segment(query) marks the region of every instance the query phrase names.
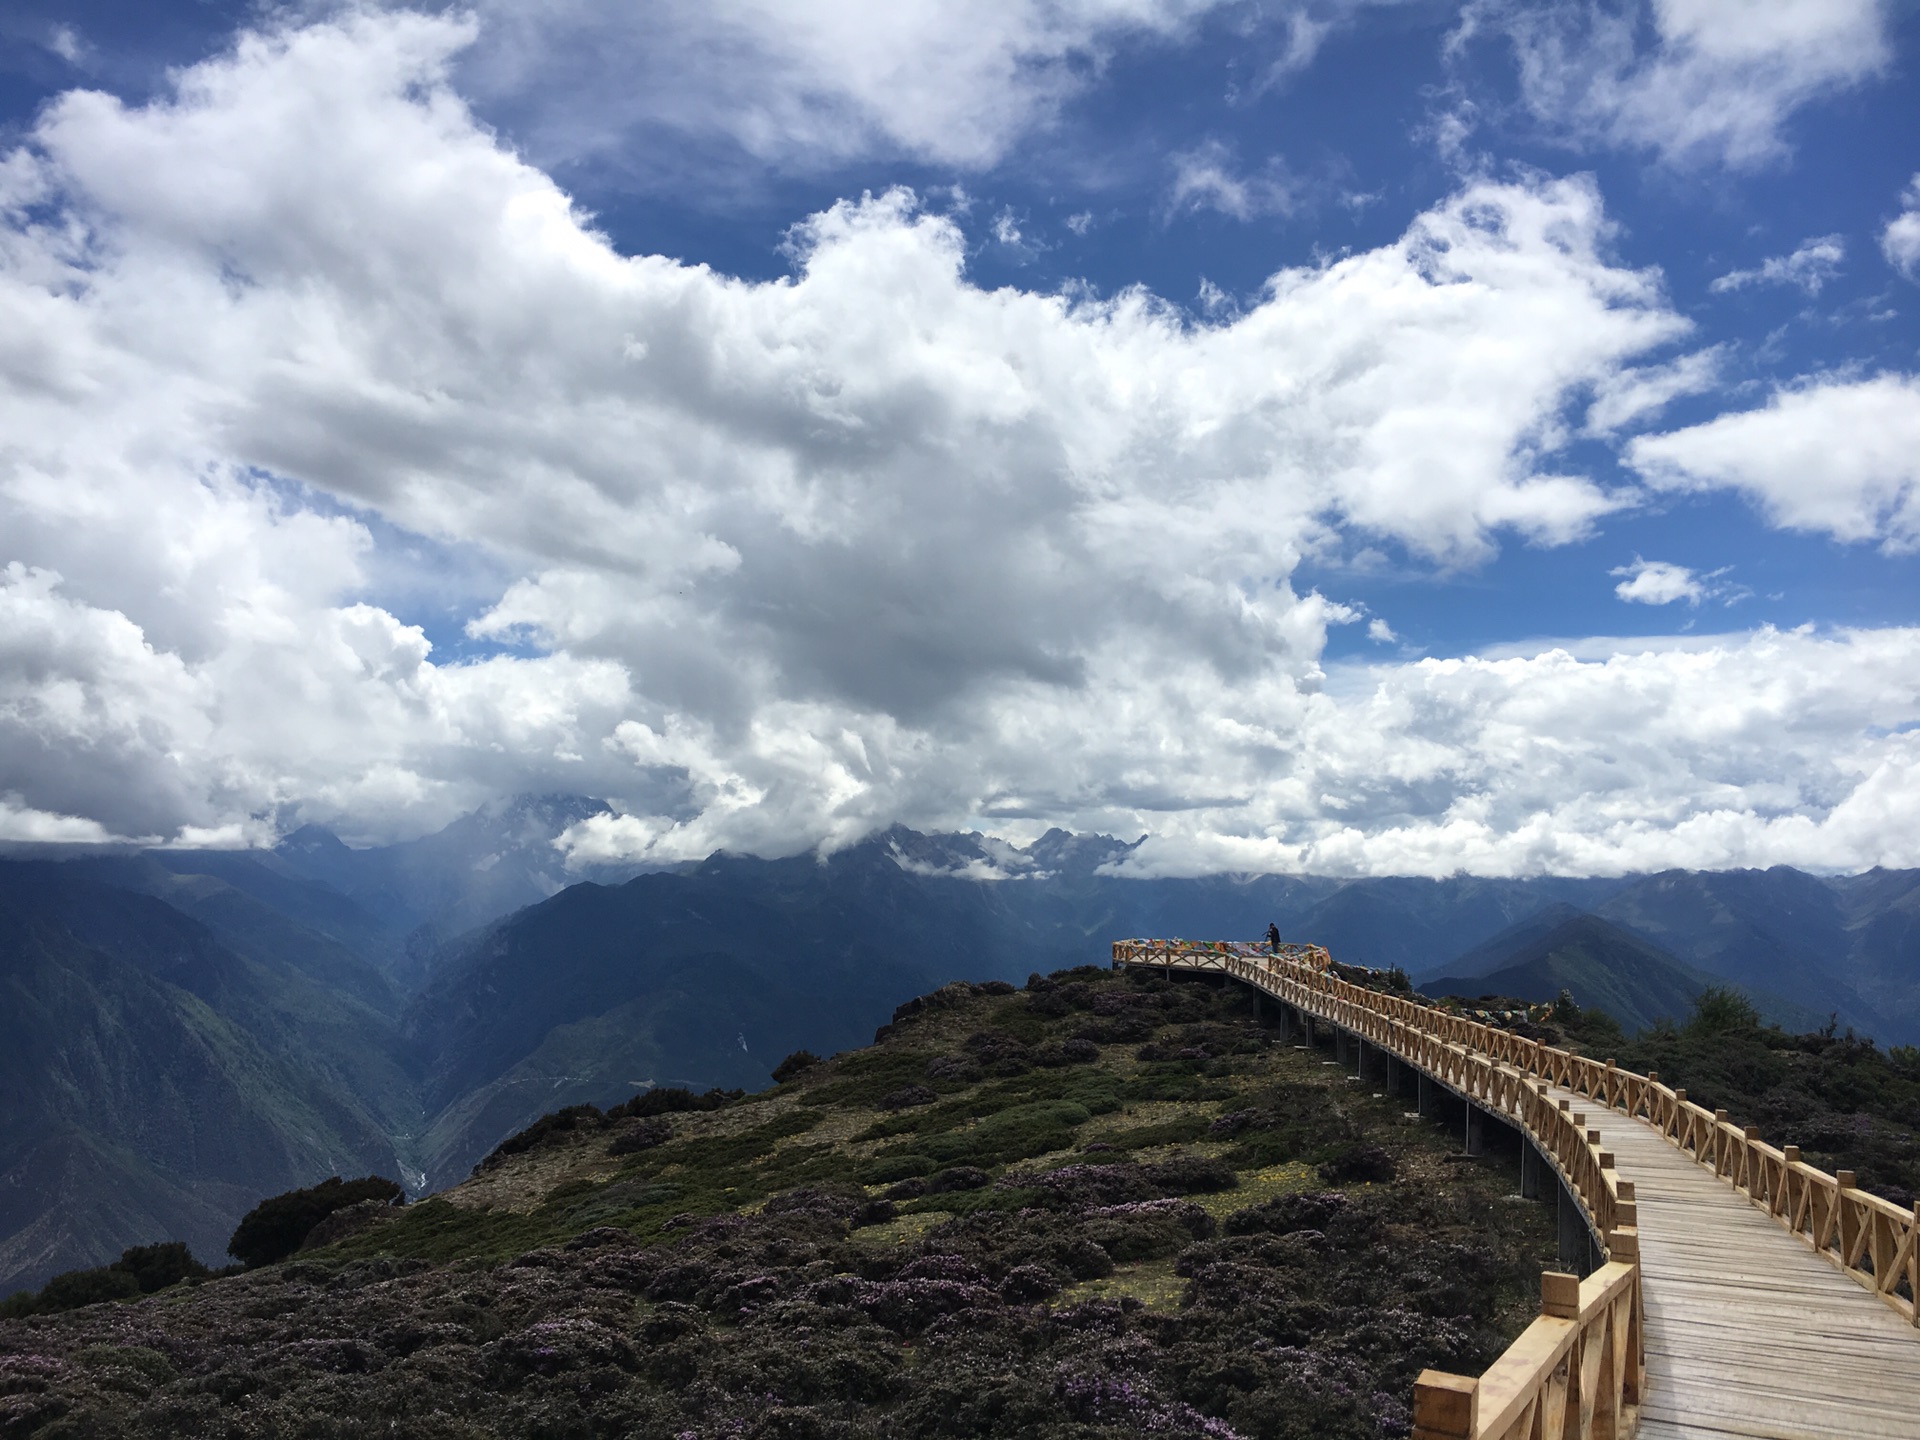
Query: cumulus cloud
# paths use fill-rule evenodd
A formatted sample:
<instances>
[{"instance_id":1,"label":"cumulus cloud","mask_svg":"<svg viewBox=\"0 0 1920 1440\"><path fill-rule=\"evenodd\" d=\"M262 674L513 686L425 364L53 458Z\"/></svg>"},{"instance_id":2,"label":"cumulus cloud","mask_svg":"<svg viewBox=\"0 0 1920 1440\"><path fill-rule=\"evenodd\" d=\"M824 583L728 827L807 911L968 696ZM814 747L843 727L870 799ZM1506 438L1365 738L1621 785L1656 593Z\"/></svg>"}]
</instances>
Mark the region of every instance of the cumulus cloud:
<instances>
[{"instance_id":1,"label":"cumulus cloud","mask_svg":"<svg viewBox=\"0 0 1920 1440\"><path fill-rule=\"evenodd\" d=\"M1706 586L1690 568L1667 562L1649 561L1637 556L1630 565L1611 569L1610 575L1624 578L1615 588L1616 595L1624 601L1654 605L1664 605L1683 600L1696 607L1706 594Z\"/></svg>"},{"instance_id":2,"label":"cumulus cloud","mask_svg":"<svg viewBox=\"0 0 1920 1440\"><path fill-rule=\"evenodd\" d=\"M626 152L668 162L673 146L659 144L662 131L727 144L765 164L806 169L878 152L967 167L990 166L1025 132L1049 122L1123 44L1175 43L1221 0L902 0L880 7L829 0L800 5L774 0L660 0L640 8L573 0L481 0L472 8L486 21L484 39L466 58L462 79L478 93L527 112L516 128L545 160Z\"/></svg>"},{"instance_id":3,"label":"cumulus cloud","mask_svg":"<svg viewBox=\"0 0 1920 1440\"><path fill-rule=\"evenodd\" d=\"M1451 566L1476 564L1508 537L1562 543L1625 502L1564 459L1575 409L1685 330L1653 276L1614 263L1601 198L1588 180L1471 181L1378 249L1276 274L1231 317L1204 324L1145 293L1045 295L973 285L960 231L902 190L833 206L794 229L792 278L764 285L610 248L551 181L474 122L448 78L473 28L459 19L363 15L247 39L142 109L93 92L63 96L0 172L0 821L10 833L255 839L299 818L341 820L368 838L432 825L489 794L534 787L610 796L621 809L571 836L576 853L681 858L723 846L772 853L843 843L890 821L1023 831L1054 823L1164 836L1160 863L1366 867L1608 865L1711 813L1729 856L1757 845L1738 816L1831 815L1862 787L1897 803L1896 737L1852 738L1911 716L1894 666L1840 681L1881 637L1737 639L1707 662L1529 660L1386 668L1345 699L1320 664L1328 627L1360 612L1293 584L1300 557L1337 533ZM466 615L477 659L449 659L380 580L420 537L501 580ZM1694 708L1691 685L1741 743L1713 762L1700 729L1610 771L1623 729L1568 730L1563 764L1517 731L1536 712L1547 737L1575 713L1626 724L1660 684ZM1800 769L1798 749L1766 749L1782 646L1808 657L1804 746L1833 752L1796 790L1750 779Z\"/></svg>"},{"instance_id":4,"label":"cumulus cloud","mask_svg":"<svg viewBox=\"0 0 1920 1440\"><path fill-rule=\"evenodd\" d=\"M513 131L543 163L595 158L625 167L677 169L691 147L709 162L716 149L763 165L804 172L871 156L898 156L972 169L993 166L1026 135L1048 128L1123 50L1185 45L1211 15L1229 13L1264 88L1310 65L1325 39L1368 9L1405 0L1280 0L1251 8L1231 0L898 0L883 6L840 0L657 0L645 6L612 6L585 0L476 0L484 34L461 63L462 86L511 119ZM704 162L706 182L724 184Z\"/></svg>"},{"instance_id":5,"label":"cumulus cloud","mask_svg":"<svg viewBox=\"0 0 1920 1440\"><path fill-rule=\"evenodd\" d=\"M1727 415L1667 434L1637 437L1628 448L1627 459L1655 488L1678 491L1730 488L1746 494L1777 526L1827 534L1846 542L1878 541L1889 554L1920 549L1920 382L1911 376L1885 374L1866 380L1817 382L1777 393L1765 408Z\"/></svg>"},{"instance_id":6,"label":"cumulus cloud","mask_svg":"<svg viewBox=\"0 0 1920 1440\"><path fill-rule=\"evenodd\" d=\"M1920 174L1916 174L1902 195L1903 211L1885 226L1881 235L1881 249L1888 263L1909 280L1920 279Z\"/></svg>"},{"instance_id":7,"label":"cumulus cloud","mask_svg":"<svg viewBox=\"0 0 1920 1440\"><path fill-rule=\"evenodd\" d=\"M1920 629L1819 634L1768 630L1670 645L1639 641L1604 659L1578 659L1563 649L1501 659L1432 660L1360 671L1344 688L1301 699L1283 723L1262 719L1260 732L1293 762L1285 772L1256 780L1250 764L1243 807L1163 824L1126 864L1133 873L1190 874L1225 869L1350 873L1621 874L1669 868L1763 867L1781 862L1843 871L1920 862L1920 839L1901 818L1920 798L1920 732L1887 733L1920 717Z\"/></svg>"},{"instance_id":8,"label":"cumulus cloud","mask_svg":"<svg viewBox=\"0 0 1920 1440\"><path fill-rule=\"evenodd\" d=\"M1757 284L1771 284L1795 287L1810 295L1815 295L1836 276L1845 256L1844 238L1838 234L1808 240L1788 255L1767 258L1757 267L1733 270L1715 279L1708 288L1714 293L1729 293Z\"/></svg>"},{"instance_id":9,"label":"cumulus cloud","mask_svg":"<svg viewBox=\"0 0 1920 1440\"><path fill-rule=\"evenodd\" d=\"M1883 75L1892 59L1883 0L1484 0L1467 5L1455 44L1495 33L1510 42L1517 62L1523 103L1537 119L1574 142L1652 151L1675 164L1715 163L1745 169L1781 159L1789 150L1783 127L1800 107Z\"/></svg>"}]
</instances>

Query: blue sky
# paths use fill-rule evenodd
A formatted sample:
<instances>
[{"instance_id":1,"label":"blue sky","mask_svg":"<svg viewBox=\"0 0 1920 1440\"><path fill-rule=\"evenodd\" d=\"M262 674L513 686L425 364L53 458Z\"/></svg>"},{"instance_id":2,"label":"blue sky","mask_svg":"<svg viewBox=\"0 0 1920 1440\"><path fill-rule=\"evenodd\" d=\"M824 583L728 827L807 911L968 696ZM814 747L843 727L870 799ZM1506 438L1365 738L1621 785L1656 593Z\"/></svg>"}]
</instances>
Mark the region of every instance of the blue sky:
<instances>
[{"instance_id":1,"label":"blue sky","mask_svg":"<svg viewBox=\"0 0 1920 1440\"><path fill-rule=\"evenodd\" d=\"M669 860L724 845L773 853L840 844L883 824L1153 834L1136 863L1162 869L1616 871L1672 864L1920 864L1901 806L1920 792L1920 583L1920 9L1876 2L1032 0L996 5L546 4L460 8L0 4L0 141L14 353L1 359L12 654L0 658L0 837L258 843L307 818L371 840L424 828L496 793L538 787L611 795L625 813L568 838L582 856Z\"/></svg>"}]
</instances>

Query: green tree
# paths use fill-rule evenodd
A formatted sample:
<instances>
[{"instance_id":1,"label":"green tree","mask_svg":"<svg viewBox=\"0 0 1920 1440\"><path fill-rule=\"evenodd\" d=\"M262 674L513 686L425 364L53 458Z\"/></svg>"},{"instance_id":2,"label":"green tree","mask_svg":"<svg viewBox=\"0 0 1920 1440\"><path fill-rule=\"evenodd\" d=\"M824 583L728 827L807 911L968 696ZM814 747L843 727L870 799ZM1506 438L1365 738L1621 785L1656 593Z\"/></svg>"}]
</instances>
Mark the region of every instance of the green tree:
<instances>
[{"instance_id":1,"label":"green tree","mask_svg":"<svg viewBox=\"0 0 1920 1440\"><path fill-rule=\"evenodd\" d=\"M1695 997L1693 1012L1686 1024L1686 1032L1695 1036L1715 1035L1733 1031L1759 1028L1760 1018L1757 1009L1745 995L1730 987L1708 986Z\"/></svg>"},{"instance_id":2,"label":"green tree","mask_svg":"<svg viewBox=\"0 0 1920 1440\"><path fill-rule=\"evenodd\" d=\"M292 1191L264 1200L243 1218L229 1243L228 1252L251 1269L291 1256L319 1222L338 1210L368 1199L393 1204L401 1201L405 1193L397 1183L384 1177L370 1176L349 1182L335 1176L316 1186Z\"/></svg>"}]
</instances>

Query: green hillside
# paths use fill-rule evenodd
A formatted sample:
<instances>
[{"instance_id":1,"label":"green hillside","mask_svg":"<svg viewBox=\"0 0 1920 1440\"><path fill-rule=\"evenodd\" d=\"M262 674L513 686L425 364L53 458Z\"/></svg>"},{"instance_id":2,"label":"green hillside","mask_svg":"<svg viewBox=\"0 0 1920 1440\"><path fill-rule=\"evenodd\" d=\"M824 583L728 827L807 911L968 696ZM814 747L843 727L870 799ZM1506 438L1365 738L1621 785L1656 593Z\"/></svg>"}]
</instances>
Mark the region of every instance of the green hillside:
<instances>
[{"instance_id":1,"label":"green hillside","mask_svg":"<svg viewBox=\"0 0 1920 1440\"><path fill-rule=\"evenodd\" d=\"M1685 964L1657 946L1600 917L1561 906L1526 921L1462 958L1459 971L1421 981L1421 990L1434 995L1497 995L1544 1002L1569 992L1580 1006L1605 1010L1630 1033L1690 1014L1696 997L1717 982L1713 976ZM1759 992L1752 997L1766 1017L1796 1028L1808 1028L1820 1019L1804 1006Z\"/></svg>"},{"instance_id":2,"label":"green hillside","mask_svg":"<svg viewBox=\"0 0 1920 1440\"><path fill-rule=\"evenodd\" d=\"M1276 1046L1241 988L1087 969L1027 984L953 985L908 1006L874 1046L802 1066L774 1089L707 1108L661 1091L609 1111L569 1110L509 1142L460 1187L403 1209L368 1204L325 1221L331 1242L247 1274L177 1285L149 1298L0 1322L0 1374L33 1374L7 1401L9 1421L42 1435L526 1436L1113 1437L1140 1435L1371 1437L1405 1431L1412 1378L1425 1365L1477 1373L1532 1316L1553 1233L1549 1208L1516 1200L1512 1159L1461 1160L1450 1129L1412 1117L1315 1051Z\"/></svg>"}]
</instances>

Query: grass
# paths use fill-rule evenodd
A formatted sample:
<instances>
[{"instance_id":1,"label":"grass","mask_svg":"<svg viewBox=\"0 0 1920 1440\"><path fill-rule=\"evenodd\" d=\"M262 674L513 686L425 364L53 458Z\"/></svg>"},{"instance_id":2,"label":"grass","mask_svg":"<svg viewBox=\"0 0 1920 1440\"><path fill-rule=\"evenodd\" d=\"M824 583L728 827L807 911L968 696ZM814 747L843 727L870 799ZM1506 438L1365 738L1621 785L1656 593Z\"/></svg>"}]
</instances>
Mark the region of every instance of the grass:
<instances>
[{"instance_id":1,"label":"grass","mask_svg":"<svg viewBox=\"0 0 1920 1440\"><path fill-rule=\"evenodd\" d=\"M1163 1258L1120 1265L1108 1276L1077 1282L1060 1293L1054 1302L1062 1308L1091 1300L1119 1300L1126 1296L1137 1300L1149 1311L1172 1311L1178 1309L1186 1287L1186 1280L1175 1273L1175 1259Z\"/></svg>"}]
</instances>

